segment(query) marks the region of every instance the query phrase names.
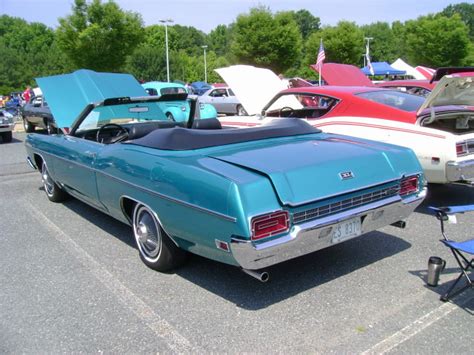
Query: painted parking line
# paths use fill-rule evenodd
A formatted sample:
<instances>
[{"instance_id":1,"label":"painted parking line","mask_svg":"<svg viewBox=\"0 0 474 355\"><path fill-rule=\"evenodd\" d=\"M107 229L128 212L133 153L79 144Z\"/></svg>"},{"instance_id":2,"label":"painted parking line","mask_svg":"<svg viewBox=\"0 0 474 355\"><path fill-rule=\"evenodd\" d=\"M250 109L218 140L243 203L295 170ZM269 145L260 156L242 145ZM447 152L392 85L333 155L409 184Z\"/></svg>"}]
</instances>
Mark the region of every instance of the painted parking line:
<instances>
[{"instance_id":1,"label":"painted parking line","mask_svg":"<svg viewBox=\"0 0 474 355\"><path fill-rule=\"evenodd\" d=\"M462 294L456 297L456 304L450 302L442 303L442 305L417 319L399 331L386 338L369 349L361 353L362 355L373 354L383 354L388 352L416 335L433 324L449 315L453 311L463 306L472 300L474 298L466 291Z\"/></svg>"},{"instance_id":2,"label":"painted parking line","mask_svg":"<svg viewBox=\"0 0 474 355\"><path fill-rule=\"evenodd\" d=\"M171 325L157 314L153 309L144 302L91 256L44 214L25 200L25 210L42 225L46 226L51 231L51 235L62 244L63 247L73 256L97 279L108 289L128 308L150 328L158 337L162 338L171 351L176 353L195 352L200 350L191 345L189 341L183 336Z\"/></svg>"}]
</instances>

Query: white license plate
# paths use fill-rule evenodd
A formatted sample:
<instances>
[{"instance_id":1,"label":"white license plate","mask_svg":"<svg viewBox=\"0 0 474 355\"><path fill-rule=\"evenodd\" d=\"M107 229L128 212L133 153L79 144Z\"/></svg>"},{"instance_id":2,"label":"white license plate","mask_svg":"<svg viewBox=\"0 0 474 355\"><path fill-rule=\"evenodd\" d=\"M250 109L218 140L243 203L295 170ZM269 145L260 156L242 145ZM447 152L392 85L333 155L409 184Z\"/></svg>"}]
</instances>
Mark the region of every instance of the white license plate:
<instances>
[{"instance_id":1,"label":"white license plate","mask_svg":"<svg viewBox=\"0 0 474 355\"><path fill-rule=\"evenodd\" d=\"M361 235L361 221L360 216L356 218L350 219L342 222L334 227L333 232L332 239L332 243L338 243L350 238Z\"/></svg>"}]
</instances>

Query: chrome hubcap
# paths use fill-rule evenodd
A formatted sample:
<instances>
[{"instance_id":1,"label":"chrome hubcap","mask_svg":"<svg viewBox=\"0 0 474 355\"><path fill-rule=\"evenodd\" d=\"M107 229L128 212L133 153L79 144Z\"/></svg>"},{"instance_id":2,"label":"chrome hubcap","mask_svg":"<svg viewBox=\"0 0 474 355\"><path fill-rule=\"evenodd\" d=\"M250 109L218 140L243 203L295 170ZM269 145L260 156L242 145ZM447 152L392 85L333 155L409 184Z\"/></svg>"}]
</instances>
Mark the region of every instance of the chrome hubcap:
<instances>
[{"instance_id":1,"label":"chrome hubcap","mask_svg":"<svg viewBox=\"0 0 474 355\"><path fill-rule=\"evenodd\" d=\"M53 181L49 175L46 164L44 163L43 162L42 169L42 179L45 190L48 195L53 195L54 183Z\"/></svg>"},{"instance_id":2,"label":"chrome hubcap","mask_svg":"<svg viewBox=\"0 0 474 355\"><path fill-rule=\"evenodd\" d=\"M134 226L134 231L138 246L142 254L147 258L151 259L155 258L159 255L161 248L161 232L157 223L155 219L150 212L146 207L142 206L138 210L135 215Z\"/></svg>"}]
</instances>

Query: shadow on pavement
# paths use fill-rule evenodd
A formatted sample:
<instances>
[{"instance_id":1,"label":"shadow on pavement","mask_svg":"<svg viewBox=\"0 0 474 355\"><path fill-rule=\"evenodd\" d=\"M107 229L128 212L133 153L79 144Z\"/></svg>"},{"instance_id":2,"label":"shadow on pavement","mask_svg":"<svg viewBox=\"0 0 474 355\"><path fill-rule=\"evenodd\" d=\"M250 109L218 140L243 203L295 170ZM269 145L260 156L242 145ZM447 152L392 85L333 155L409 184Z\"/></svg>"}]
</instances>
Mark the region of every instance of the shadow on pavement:
<instances>
[{"instance_id":1,"label":"shadow on pavement","mask_svg":"<svg viewBox=\"0 0 474 355\"><path fill-rule=\"evenodd\" d=\"M331 281L375 262L406 250L411 246L408 242L392 235L376 231L352 240L271 267L266 270L270 273L270 282L262 283L245 274L236 267L206 259L192 254L187 263L175 271L177 275L245 309L254 310L264 308L304 291ZM64 202L65 206L129 246L137 249L130 227L99 211L71 197L71 200Z\"/></svg>"},{"instance_id":2,"label":"shadow on pavement","mask_svg":"<svg viewBox=\"0 0 474 355\"><path fill-rule=\"evenodd\" d=\"M380 232L373 232L366 235L320 251L276 265L266 269L270 274L270 281L264 284L243 273L237 268L195 256L187 266L179 269L176 273L186 279L235 304L239 307L250 310L256 310L264 308L300 293L331 281L380 260L401 252L412 245L403 240L394 236Z\"/></svg>"},{"instance_id":3,"label":"shadow on pavement","mask_svg":"<svg viewBox=\"0 0 474 355\"><path fill-rule=\"evenodd\" d=\"M430 286L426 283L427 273L427 269L423 270L415 270L409 271L409 273L420 278L423 282L423 286L427 289L438 294L440 297L446 293L451 286L455 282L455 278L459 275L460 269L457 267L451 267L443 270L441 274L448 274L452 275L453 279L449 281L443 282L434 287ZM468 313L474 316L474 288L466 290L460 294L450 299L449 301L457 305ZM440 299L440 304L444 303Z\"/></svg>"},{"instance_id":4,"label":"shadow on pavement","mask_svg":"<svg viewBox=\"0 0 474 355\"><path fill-rule=\"evenodd\" d=\"M461 185L449 184L442 185L438 184L429 184L428 189L428 195L421 205L415 210L417 212L430 215L434 215L428 208L429 206L433 206L440 207L438 206L461 205L470 204L474 203L474 187Z\"/></svg>"}]
</instances>

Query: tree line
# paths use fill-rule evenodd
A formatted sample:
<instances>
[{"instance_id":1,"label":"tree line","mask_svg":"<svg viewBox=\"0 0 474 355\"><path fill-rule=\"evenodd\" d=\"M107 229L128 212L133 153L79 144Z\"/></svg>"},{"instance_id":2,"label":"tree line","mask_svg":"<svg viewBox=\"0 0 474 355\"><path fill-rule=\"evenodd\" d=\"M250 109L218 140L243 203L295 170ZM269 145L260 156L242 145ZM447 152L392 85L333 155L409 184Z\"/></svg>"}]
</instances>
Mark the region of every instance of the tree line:
<instances>
[{"instance_id":1,"label":"tree line","mask_svg":"<svg viewBox=\"0 0 474 355\"><path fill-rule=\"evenodd\" d=\"M170 79L190 82L204 79L203 46L207 46L206 51L208 82L222 81L212 69L235 64L248 64L269 68L288 77L297 76L316 80L317 74L308 68L315 63L321 38L325 47L326 61L362 66L365 49L364 37L371 37L370 50L372 61L384 61L391 62L400 57L411 64L432 67L474 65L474 4L460 3L447 6L443 11L403 22L375 22L368 25L359 26L353 21L340 21L336 26L322 25L319 17L306 10L273 12L268 7L260 6L250 9L248 13L239 14L231 25L219 25L208 34L190 26L168 25ZM110 72L127 72L144 81L157 80L166 81L165 29L163 25L145 26L140 14L123 10L113 1L91 0L75 0L69 15L59 19L59 25L55 30L40 23L29 23L22 19L4 15L0 17L0 94L21 90L28 85L35 85L34 78L68 72L81 68Z\"/></svg>"}]
</instances>

